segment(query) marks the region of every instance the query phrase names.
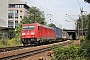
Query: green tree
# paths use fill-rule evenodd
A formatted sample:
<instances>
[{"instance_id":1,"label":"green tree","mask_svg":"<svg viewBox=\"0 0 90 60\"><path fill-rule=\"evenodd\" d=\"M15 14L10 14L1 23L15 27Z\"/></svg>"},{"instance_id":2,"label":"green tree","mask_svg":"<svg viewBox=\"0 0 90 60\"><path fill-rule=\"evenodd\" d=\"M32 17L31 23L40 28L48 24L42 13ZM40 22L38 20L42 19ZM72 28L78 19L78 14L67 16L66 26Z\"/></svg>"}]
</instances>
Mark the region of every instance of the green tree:
<instances>
[{"instance_id":1,"label":"green tree","mask_svg":"<svg viewBox=\"0 0 90 60\"><path fill-rule=\"evenodd\" d=\"M30 23L30 19L29 21L28 17L24 16L22 20L16 28L15 32L16 30L16 36L14 37L19 38L20 37L20 33L22 25L23 24Z\"/></svg>"},{"instance_id":2,"label":"green tree","mask_svg":"<svg viewBox=\"0 0 90 60\"><path fill-rule=\"evenodd\" d=\"M27 23L28 24L37 22L38 23L45 25L47 24L45 21L44 12L40 11L38 8L34 7L30 7L28 11L29 15L28 13L28 16L24 16L24 17L19 25L17 26L16 31L16 37L20 37L20 33L22 25L22 24L26 24Z\"/></svg>"},{"instance_id":3,"label":"green tree","mask_svg":"<svg viewBox=\"0 0 90 60\"><path fill-rule=\"evenodd\" d=\"M90 14L87 16L89 21L88 27L88 30L87 39L90 40Z\"/></svg>"},{"instance_id":4,"label":"green tree","mask_svg":"<svg viewBox=\"0 0 90 60\"><path fill-rule=\"evenodd\" d=\"M86 15L84 15L79 17L79 19L77 19L77 23L76 27L77 25L76 29L79 30L77 29L82 30L82 19L83 21L83 30L88 30L89 31L89 30L90 26L89 28L90 24L89 26L90 22L90 14ZM80 36L82 32L83 31L79 31ZM90 33L90 32L89 32L85 35L85 36ZM90 36L90 35L89 34L89 36Z\"/></svg>"},{"instance_id":5,"label":"green tree","mask_svg":"<svg viewBox=\"0 0 90 60\"><path fill-rule=\"evenodd\" d=\"M63 28L63 30L66 30L66 28Z\"/></svg>"},{"instance_id":6,"label":"green tree","mask_svg":"<svg viewBox=\"0 0 90 60\"><path fill-rule=\"evenodd\" d=\"M13 30L9 30L8 34L9 32L8 37L11 39L15 37L15 31Z\"/></svg>"},{"instance_id":7,"label":"green tree","mask_svg":"<svg viewBox=\"0 0 90 60\"><path fill-rule=\"evenodd\" d=\"M39 9L35 7L31 7L29 10L29 16L28 17L31 23L36 22L37 22L41 24L46 25L44 14L44 12L39 10Z\"/></svg>"},{"instance_id":8,"label":"green tree","mask_svg":"<svg viewBox=\"0 0 90 60\"><path fill-rule=\"evenodd\" d=\"M56 26L56 25L52 23L47 25L50 27Z\"/></svg>"},{"instance_id":9,"label":"green tree","mask_svg":"<svg viewBox=\"0 0 90 60\"><path fill-rule=\"evenodd\" d=\"M21 24L29 23L33 23L37 22L41 24L46 25L44 14L45 13L39 10L39 9L35 7L31 7L30 9L29 7L29 15L28 16L23 18L21 22Z\"/></svg>"},{"instance_id":10,"label":"green tree","mask_svg":"<svg viewBox=\"0 0 90 60\"><path fill-rule=\"evenodd\" d=\"M79 17L79 19L77 19L77 27L76 27L78 30L78 26L79 24L79 29L82 29L82 19L83 21L83 29L88 29L88 21L89 21L87 17L87 15L82 15L84 16Z\"/></svg>"},{"instance_id":11,"label":"green tree","mask_svg":"<svg viewBox=\"0 0 90 60\"><path fill-rule=\"evenodd\" d=\"M90 0L83 0L86 2L90 3Z\"/></svg>"}]
</instances>

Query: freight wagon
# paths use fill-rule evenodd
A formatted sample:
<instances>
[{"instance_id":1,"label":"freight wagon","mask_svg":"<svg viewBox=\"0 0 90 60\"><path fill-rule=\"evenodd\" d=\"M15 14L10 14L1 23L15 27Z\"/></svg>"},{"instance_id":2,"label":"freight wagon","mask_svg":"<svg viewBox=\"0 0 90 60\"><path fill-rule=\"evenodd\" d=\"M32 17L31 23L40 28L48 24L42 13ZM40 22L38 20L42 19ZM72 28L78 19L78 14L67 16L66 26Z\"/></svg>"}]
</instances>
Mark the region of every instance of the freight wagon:
<instances>
[{"instance_id":1,"label":"freight wagon","mask_svg":"<svg viewBox=\"0 0 90 60\"><path fill-rule=\"evenodd\" d=\"M55 35L55 40L58 41L62 41L62 29L59 28L54 26L53 29L54 27L54 35L55 33L54 37Z\"/></svg>"},{"instance_id":2,"label":"freight wagon","mask_svg":"<svg viewBox=\"0 0 90 60\"><path fill-rule=\"evenodd\" d=\"M63 31L62 34L62 40L68 40L69 38L69 34L65 31Z\"/></svg>"}]
</instances>

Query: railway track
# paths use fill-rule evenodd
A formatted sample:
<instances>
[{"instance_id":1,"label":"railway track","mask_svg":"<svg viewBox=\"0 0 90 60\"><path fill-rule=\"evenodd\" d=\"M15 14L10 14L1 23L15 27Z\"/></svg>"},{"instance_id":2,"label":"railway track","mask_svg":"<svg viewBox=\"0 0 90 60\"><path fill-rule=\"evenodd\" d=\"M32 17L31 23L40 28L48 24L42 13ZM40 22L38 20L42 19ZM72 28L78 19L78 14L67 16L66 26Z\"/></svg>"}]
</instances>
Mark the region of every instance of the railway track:
<instances>
[{"instance_id":1,"label":"railway track","mask_svg":"<svg viewBox=\"0 0 90 60\"><path fill-rule=\"evenodd\" d=\"M58 43L53 43L55 44L43 45L44 46L31 47L32 48L29 47L21 49L9 51L4 52L0 52L0 55L3 55L1 56L0 57L0 60L13 60L18 59L24 57L29 56L40 53L42 52L51 50L51 46L53 45L57 45ZM59 44L62 44L64 46L70 44L70 41L66 41L64 42L60 42Z\"/></svg>"},{"instance_id":2,"label":"railway track","mask_svg":"<svg viewBox=\"0 0 90 60\"><path fill-rule=\"evenodd\" d=\"M14 47L10 47L0 48L0 52L12 51L13 50L21 49L26 48L31 46L16 46Z\"/></svg>"}]
</instances>

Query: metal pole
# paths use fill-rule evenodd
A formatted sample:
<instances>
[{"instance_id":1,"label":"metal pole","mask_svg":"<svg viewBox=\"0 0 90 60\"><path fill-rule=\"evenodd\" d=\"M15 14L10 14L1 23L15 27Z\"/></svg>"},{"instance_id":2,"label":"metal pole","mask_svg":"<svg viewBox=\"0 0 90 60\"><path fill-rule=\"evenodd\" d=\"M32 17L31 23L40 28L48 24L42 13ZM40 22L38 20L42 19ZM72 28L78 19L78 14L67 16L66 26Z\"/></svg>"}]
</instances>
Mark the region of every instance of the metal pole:
<instances>
[{"instance_id":1,"label":"metal pole","mask_svg":"<svg viewBox=\"0 0 90 60\"><path fill-rule=\"evenodd\" d=\"M79 38L79 23L77 23L78 27L78 40Z\"/></svg>"},{"instance_id":2,"label":"metal pole","mask_svg":"<svg viewBox=\"0 0 90 60\"><path fill-rule=\"evenodd\" d=\"M82 38L83 36L83 6L81 10L81 15L82 19L81 20L82 26L81 24L82 28Z\"/></svg>"}]
</instances>

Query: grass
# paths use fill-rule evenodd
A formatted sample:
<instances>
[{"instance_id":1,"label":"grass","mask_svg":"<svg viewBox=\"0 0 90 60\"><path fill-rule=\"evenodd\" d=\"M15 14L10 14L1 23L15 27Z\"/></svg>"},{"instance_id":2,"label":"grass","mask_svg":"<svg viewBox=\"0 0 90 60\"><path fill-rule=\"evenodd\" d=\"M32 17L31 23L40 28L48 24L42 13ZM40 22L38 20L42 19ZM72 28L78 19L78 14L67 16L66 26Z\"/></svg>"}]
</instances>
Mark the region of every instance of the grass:
<instances>
[{"instance_id":1,"label":"grass","mask_svg":"<svg viewBox=\"0 0 90 60\"><path fill-rule=\"evenodd\" d=\"M1 39L0 42L0 48L7 47L17 46L21 46L23 44L21 44L19 39L13 38L11 39Z\"/></svg>"}]
</instances>

